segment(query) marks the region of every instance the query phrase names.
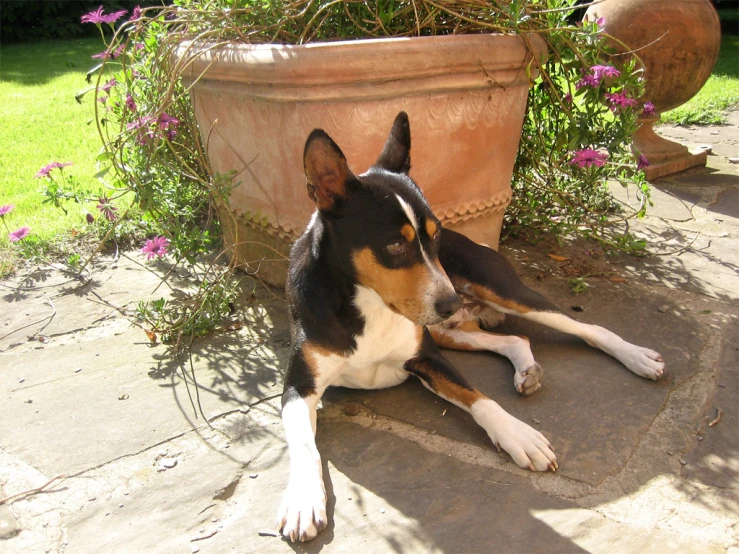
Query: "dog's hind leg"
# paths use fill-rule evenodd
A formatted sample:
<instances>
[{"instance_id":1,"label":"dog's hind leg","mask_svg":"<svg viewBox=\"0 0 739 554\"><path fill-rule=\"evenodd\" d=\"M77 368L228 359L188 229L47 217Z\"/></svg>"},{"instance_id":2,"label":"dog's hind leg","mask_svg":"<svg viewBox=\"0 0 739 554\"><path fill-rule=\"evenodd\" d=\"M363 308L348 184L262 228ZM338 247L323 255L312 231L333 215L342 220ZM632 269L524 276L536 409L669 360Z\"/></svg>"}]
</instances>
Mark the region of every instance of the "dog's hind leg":
<instances>
[{"instance_id":1,"label":"dog's hind leg","mask_svg":"<svg viewBox=\"0 0 739 554\"><path fill-rule=\"evenodd\" d=\"M598 326L579 322L569 317L543 296L524 285L509 262L496 251L480 245L453 231L444 230L439 258L456 289L460 293L505 314L517 315L579 337L590 345L600 349L617 359L636 375L655 380L662 376L665 365L659 353L627 342L614 333Z\"/></svg>"},{"instance_id":2,"label":"dog's hind leg","mask_svg":"<svg viewBox=\"0 0 739 554\"><path fill-rule=\"evenodd\" d=\"M468 321L452 329L440 324L428 328L437 345L444 348L473 351L490 351L507 357L515 368L514 385L517 391L524 395L530 395L540 389L543 376L543 371L541 367L534 359L530 346L528 338L522 336L504 335L483 331L475 321Z\"/></svg>"},{"instance_id":3,"label":"dog's hind leg","mask_svg":"<svg viewBox=\"0 0 739 554\"><path fill-rule=\"evenodd\" d=\"M422 346L418 354L404 364L404 369L419 378L424 386L446 400L469 412L478 424L483 427L494 444L508 452L518 466L536 471L557 470L556 456L548 440L539 432L509 414L494 401L469 385L459 373L439 352L428 330L424 335Z\"/></svg>"}]
</instances>

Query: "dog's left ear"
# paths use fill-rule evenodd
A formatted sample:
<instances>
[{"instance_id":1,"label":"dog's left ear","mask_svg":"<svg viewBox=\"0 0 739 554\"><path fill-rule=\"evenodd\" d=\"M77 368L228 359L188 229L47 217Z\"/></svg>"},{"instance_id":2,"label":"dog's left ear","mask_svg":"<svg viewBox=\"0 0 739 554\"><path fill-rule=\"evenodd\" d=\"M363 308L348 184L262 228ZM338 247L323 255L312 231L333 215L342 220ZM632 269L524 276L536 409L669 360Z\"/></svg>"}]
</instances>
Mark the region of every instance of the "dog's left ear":
<instances>
[{"instance_id":1,"label":"dog's left ear","mask_svg":"<svg viewBox=\"0 0 739 554\"><path fill-rule=\"evenodd\" d=\"M304 151L304 168L307 181L308 194L320 211L328 215L339 216L347 193L347 181L357 179L349 167L342 151L325 131L316 128L308 137Z\"/></svg>"},{"instance_id":2,"label":"dog's left ear","mask_svg":"<svg viewBox=\"0 0 739 554\"><path fill-rule=\"evenodd\" d=\"M407 173L410 169L410 129L408 115L404 112L400 112L396 117L391 131L382 152L375 165L395 173Z\"/></svg>"}]
</instances>

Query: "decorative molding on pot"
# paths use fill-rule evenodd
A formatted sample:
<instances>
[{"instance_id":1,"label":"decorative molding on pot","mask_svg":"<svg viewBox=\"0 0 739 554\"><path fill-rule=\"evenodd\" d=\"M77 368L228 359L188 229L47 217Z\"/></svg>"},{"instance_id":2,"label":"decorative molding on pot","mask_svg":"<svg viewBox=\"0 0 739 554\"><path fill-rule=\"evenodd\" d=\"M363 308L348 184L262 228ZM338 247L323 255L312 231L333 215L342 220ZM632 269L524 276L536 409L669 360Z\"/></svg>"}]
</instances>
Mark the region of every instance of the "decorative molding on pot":
<instances>
[{"instance_id":1,"label":"decorative molding on pot","mask_svg":"<svg viewBox=\"0 0 739 554\"><path fill-rule=\"evenodd\" d=\"M187 84L197 81L214 92L238 97L268 100L272 102L315 102L371 100L413 95L441 94L462 90L489 91L527 84L528 77L524 68L531 56L520 36L491 35L466 35L442 36L341 41L301 45L249 44L215 44L184 42L176 51L175 60L185 68L181 75ZM539 35L527 35L536 56L546 55L546 45ZM434 49L434 55L429 57L429 49Z\"/></svg>"}]
</instances>

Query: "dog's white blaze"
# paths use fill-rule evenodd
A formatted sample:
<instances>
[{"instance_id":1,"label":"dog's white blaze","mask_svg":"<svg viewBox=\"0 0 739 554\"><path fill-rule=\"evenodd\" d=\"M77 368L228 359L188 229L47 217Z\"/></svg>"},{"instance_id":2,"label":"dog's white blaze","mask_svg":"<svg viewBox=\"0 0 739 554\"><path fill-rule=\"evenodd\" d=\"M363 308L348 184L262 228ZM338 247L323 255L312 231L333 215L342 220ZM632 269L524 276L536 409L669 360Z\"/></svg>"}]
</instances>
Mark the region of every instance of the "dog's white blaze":
<instances>
[{"instance_id":1,"label":"dog's white blaze","mask_svg":"<svg viewBox=\"0 0 739 554\"><path fill-rule=\"evenodd\" d=\"M419 224L414 212L412 208L403 198L396 194L396 197L401 207L408 218L411 224L416 231L416 234L418 234Z\"/></svg>"},{"instance_id":2,"label":"dog's white blaze","mask_svg":"<svg viewBox=\"0 0 739 554\"><path fill-rule=\"evenodd\" d=\"M453 287L447 276L439 270L437 266L431 263L430 259L420 239L419 223L411 206L397 194L396 196L397 200L416 232L416 237L425 265L428 269L431 275L430 285L428 290L424 291L424 295L427 303L427 310L431 321L435 314L434 304L438 295L448 295L453 293Z\"/></svg>"}]
</instances>

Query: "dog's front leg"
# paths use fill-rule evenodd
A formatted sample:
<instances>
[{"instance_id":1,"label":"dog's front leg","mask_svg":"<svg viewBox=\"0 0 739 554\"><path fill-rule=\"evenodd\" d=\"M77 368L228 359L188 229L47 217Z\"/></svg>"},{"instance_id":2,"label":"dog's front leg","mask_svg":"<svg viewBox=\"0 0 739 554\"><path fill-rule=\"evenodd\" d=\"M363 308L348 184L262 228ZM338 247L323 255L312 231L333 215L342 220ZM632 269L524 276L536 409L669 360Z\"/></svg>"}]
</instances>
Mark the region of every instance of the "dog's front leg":
<instances>
[{"instance_id":1,"label":"dog's front leg","mask_svg":"<svg viewBox=\"0 0 739 554\"><path fill-rule=\"evenodd\" d=\"M314 393L302 396L295 387L287 385L283 395L282 418L287 440L290 460L289 481L278 514L278 527L283 536L293 541L307 541L312 539L328 525L326 510L326 494L323 480L321 459L315 443L316 411L320 396Z\"/></svg>"},{"instance_id":2,"label":"dog's front leg","mask_svg":"<svg viewBox=\"0 0 739 554\"><path fill-rule=\"evenodd\" d=\"M478 424L483 427L494 444L509 453L516 464L520 467L536 471L557 470L556 456L550 443L542 434L509 414L494 401L469 385L454 367L440 354L429 333L425 330L423 345L418 355L404 364L404 369L420 378L424 385L438 395L470 413Z\"/></svg>"}]
</instances>

